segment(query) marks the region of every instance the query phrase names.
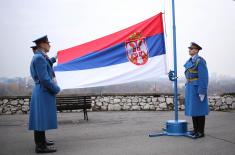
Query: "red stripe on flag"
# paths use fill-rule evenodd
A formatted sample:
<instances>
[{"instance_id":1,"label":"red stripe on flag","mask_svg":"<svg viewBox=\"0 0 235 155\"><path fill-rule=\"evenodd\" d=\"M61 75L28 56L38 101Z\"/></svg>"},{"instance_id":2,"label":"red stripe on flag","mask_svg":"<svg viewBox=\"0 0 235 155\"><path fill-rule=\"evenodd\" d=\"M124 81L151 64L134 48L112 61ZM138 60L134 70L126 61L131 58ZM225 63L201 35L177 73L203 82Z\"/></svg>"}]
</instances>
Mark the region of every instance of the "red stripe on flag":
<instances>
[{"instance_id":1,"label":"red stripe on flag","mask_svg":"<svg viewBox=\"0 0 235 155\"><path fill-rule=\"evenodd\" d=\"M74 47L59 51L58 54L58 64L64 63L88 54L94 52L104 49L119 43L124 42L128 39L130 35L136 32L141 32L144 38L145 37L151 36L157 34L162 33L164 32L163 28L162 19L162 13L160 13L146 20L127 28L112 34L103 37L83 44Z\"/></svg>"}]
</instances>

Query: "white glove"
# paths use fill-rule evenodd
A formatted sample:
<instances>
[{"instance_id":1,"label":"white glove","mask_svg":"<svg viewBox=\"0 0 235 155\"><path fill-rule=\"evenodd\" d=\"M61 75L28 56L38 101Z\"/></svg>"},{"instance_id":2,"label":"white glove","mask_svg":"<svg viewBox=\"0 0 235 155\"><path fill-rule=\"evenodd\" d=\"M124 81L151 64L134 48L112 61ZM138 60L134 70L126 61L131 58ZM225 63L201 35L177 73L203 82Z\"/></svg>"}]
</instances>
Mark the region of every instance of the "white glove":
<instances>
[{"instance_id":1,"label":"white glove","mask_svg":"<svg viewBox=\"0 0 235 155\"><path fill-rule=\"evenodd\" d=\"M57 85L57 81L55 77L54 76L53 80Z\"/></svg>"},{"instance_id":2,"label":"white glove","mask_svg":"<svg viewBox=\"0 0 235 155\"><path fill-rule=\"evenodd\" d=\"M204 100L205 96L204 94L199 94L200 101L202 102Z\"/></svg>"},{"instance_id":3,"label":"white glove","mask_svg":"<svg viewBox=\"0 0 235 155\"><path fill-rule=\"evenodd\" d=\"M58 57L58 53L56 53L54 57L56 60Z\"/></svg>"}]
</instances>

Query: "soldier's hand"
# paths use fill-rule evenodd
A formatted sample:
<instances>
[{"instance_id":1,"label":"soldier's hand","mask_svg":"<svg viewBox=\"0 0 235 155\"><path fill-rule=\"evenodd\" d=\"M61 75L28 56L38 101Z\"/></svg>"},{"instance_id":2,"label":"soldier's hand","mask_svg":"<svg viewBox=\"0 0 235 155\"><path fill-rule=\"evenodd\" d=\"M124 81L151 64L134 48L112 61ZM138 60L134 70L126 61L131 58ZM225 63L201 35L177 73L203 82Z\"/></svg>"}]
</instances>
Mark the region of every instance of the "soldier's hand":
<instances>
[{"instance_id":1,"label":"soldier's hand","mask_svg":"<svg viewBox=\"0 0 235 155\"><path fill-rule=\"evenodd\" d=\"M56 60L58 57L58 53L56 53L54 57Z\"/></svg>"}]
</instances>

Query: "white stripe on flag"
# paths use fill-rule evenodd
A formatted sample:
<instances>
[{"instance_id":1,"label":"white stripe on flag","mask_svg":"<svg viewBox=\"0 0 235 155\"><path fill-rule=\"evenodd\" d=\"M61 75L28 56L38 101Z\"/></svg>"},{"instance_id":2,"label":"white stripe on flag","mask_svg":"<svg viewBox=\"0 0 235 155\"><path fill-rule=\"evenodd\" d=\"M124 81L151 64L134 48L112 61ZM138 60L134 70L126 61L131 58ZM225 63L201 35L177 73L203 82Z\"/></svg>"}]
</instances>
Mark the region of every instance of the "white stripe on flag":
<instances>
[{"instance_id":1,"label":"white stripe on flag","mask_svg":"<svg viewBox=\"0 0 235 155\"><path fill-rule=\"evenodd\" d=\"M150 57L148 62L144 65L143 66L139 66L135 65L130 62L110 66L85 70L71 71L61 71L55 72L58 84L62 89L79 88L83 88L94 87L111 85L131 82L157 78L163 75L167 74L166 62L165 53L164 55L156 56L151 58Z\"/></svg>"}]
</instances>

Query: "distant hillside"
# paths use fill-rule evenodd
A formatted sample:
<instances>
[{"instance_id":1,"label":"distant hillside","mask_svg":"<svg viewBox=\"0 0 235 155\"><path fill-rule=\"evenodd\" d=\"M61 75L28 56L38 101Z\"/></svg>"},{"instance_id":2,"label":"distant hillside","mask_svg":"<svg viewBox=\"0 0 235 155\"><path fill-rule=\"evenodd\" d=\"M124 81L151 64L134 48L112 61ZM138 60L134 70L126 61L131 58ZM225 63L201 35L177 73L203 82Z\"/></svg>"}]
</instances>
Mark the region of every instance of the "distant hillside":
<instances>
[{"instance_id":1,"label":"distant hillside","mask_svg":"<svg viewBox=\"0 0 235 155\"><path fill-rule=\"evenodd\" d=\"M156 93L172 93L173 91L173 83L166 78L162 78L154 81L147 81L137 82L125 84L102 87L90 88L76 89L72 89L64 90L60 93L62 94L85 94L90 93L94 94L111 93L139 93L143 92ZM15 77L17 78L0 78L0 96L15 95L30 95L32 89L34 85L34 83L30 77L23 78L19 77ZM230 77L226 76L221 76L211 75L210 77L209 90L208 90L210 95L215 94L219 94L235 92L235 78ZM184 94L184 90L185 80L184 78L180 78L179 77L178 82L179 93Z\"/></svg>"}]
</instances>

